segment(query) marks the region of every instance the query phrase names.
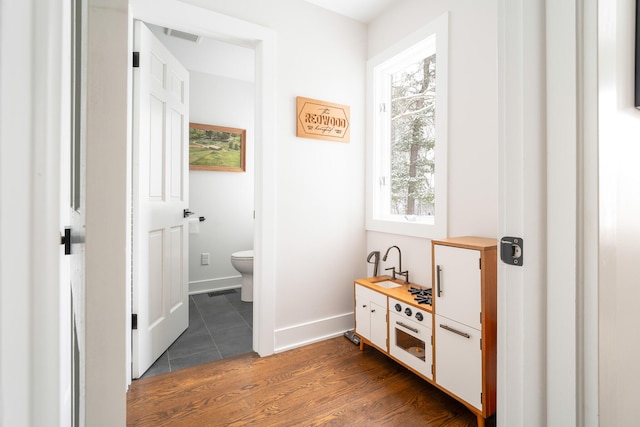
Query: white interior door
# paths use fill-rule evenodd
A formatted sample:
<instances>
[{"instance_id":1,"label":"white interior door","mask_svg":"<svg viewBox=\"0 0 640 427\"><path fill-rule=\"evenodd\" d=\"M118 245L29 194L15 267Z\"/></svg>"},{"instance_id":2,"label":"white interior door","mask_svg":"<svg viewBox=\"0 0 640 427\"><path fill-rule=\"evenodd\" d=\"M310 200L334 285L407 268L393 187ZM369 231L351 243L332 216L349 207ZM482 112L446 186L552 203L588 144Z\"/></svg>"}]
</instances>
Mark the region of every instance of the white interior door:
<instances>
[{"instance_id":1,"label":"white interior door","mask_svg":"<svg viewBox=\"0 0 640 427\"><path fill-rule=\"evenodd\" d=\"M132 334L132 377L139 378L188 326L188 224L182 213L188 206L188 72L169 52L142 22L136 20L134 34L134 51L139 53L139 67L134 66L133 169L133 283L132 313L137 317L137 327Z\"/></svg>"},{"instance_id":2,"label":"white interior door","mask_svg":"<svg viewBox=\"0 0 640 427\"><path fill-rule=\"evenodd\" d=\"M61 226L69 225L71 230L70 237L71 241L70 254L65 256L68 271L61 270L61 274L67 274L61 282L61 316L66 334L64 365L61 370L70 369L64 375L65 401L70 412L64 414L69 416L68 423L63 420L63 425L79 426L83 424L85 409L85 398L82 392L85 388L85 357L86 353L85 338L85 244L86 213L85 196L86 192L85 165L86 134L84 125L85 97L84 85L86 80L84 61L85 54L83 41L86 36L84 30L86 22L85 0L72 0L69 5L69 34L71 51L68 74L70 87L66 88L62 93L71 93L70 97L64 100L70 104L63 111L68 111L70 126L64 129L61 176L61 191L62 199Z\"/></svg>"},{"instance_id":3,"label":"white interior door","mask_svg":"<svg viewBox=\"0 0 640 427\"><path fill-rule=\"evenodd\" d=\"M86 0L71 0L63 3L61 17L63 30L61 40L65 54L61 67L61 98L59 102L60 108L60 179L59 186L60 206L59 225L61 232L60 267L59 271L60 355L59 377L60 385L60 426L81 426L81 418L84 414L84 397L81 392L85 382L84 377L85 353L84 349L85 253L85 238L86 212L84 200L85 192L84 161L85 142L84 121L84 96L83 83L87 79L83 73L84 5Z\"/></svg>"}]
</instances>

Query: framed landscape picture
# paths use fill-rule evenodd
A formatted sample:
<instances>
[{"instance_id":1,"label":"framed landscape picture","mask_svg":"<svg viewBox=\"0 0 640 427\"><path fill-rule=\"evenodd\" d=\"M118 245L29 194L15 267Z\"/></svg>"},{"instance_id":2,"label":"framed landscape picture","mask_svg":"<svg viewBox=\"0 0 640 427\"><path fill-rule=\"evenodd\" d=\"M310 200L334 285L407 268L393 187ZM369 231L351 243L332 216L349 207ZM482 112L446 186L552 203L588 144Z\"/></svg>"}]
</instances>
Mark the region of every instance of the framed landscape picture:
<instances>
[{"instance_id":1,"label":"framed landscape picture","mask_svg":"<svg viewBox=\"0 0 640 427\"><path fill-rule=\"evenodd\" d=\"M244 172L246 169L245 161L246 143L246 130L233 128L195 123L189 123L189 166L191 170L227 171L236 172Z\"/></svg>"}]
</instances>

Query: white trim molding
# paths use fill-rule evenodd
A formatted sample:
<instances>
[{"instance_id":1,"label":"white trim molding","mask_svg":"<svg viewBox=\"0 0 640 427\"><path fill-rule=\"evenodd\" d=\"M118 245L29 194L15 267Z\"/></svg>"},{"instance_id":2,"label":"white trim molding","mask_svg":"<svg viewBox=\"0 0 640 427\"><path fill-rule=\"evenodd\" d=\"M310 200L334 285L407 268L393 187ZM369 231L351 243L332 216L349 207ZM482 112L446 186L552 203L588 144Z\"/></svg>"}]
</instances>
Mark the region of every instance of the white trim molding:
<instances>
[{"instance_id":1,"label":"white trim molding","mask_svg":"<svg viewBox=\"0 0 640 427\"><path fill-rule=\"evenodd\" d=\"M366 105L368 126L367 130L366 171L366 230L424 238L441 238L447 236L448 222L448 114L449 92L448 88L449 72L449 14L445 13L430 22L369 60L367 64L367 101ZM436 58L436 100L437 108L435 131L435 211L432 217L419 216L409 219L402 215L392 215L389 206L391 184L388 170L390 151L389 112L379 112L379 105L386 104L384 95L389 93L388 83L391 73L397 72L398 65L419 56L432 47L434 39ZM381 180L389 181L381 186Z\"/></svg>"},{"instance_id":2,"label":"white trim molding","mask_svg":"<svg viewBox=\"0 0 640 427\"><path fill-rule=\"evenodd\" d=\"M240 288L241 286L242 276L233 276L231 277L211 279L189 282L189 294L193 295L211 292Z\"/></svg>"},{"instance_id":3,"label":"white trim molding","mask_svg":"<svg viewBox=\"0 0 640 427\"><path fill-rule=\"evenodd\" d=\"M546 168L545 145L546 138L545 81L545 33L544 0L498 0L499 159L499 208L498 229L501 236L519 236L525 241L524 264L520 267L510 266L500 262L498 266L498 343L497 426L546 426L546 383L545 378L546 332L545 308L546 298L546 281L545 250L546 184L544 174Z\"/></svg>"},{"instance_id":4,"label":"white trim molding","mask_svg":"<svg viewBox=\"0 0 640 427\"><path fill-rule=\"evenodd\" d=\"M275 340L276 344L275 351L277 353L332 338L343 334L348 330L353 329L354 321L354 313L350 312L312 321L275 330ZM300 338L305 336L305 340ZM307 337L314 337L310 339Z\"/></svg>"}]
</instances>

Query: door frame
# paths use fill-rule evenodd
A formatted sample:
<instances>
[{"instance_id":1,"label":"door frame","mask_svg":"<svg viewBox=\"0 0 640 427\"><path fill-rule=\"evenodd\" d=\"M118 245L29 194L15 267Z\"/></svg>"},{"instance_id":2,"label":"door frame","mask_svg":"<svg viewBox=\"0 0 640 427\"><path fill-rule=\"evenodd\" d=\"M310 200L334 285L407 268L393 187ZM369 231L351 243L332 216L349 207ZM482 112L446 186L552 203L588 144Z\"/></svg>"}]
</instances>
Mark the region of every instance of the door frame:
<instances>
[{"instance_id":1,"label":"door frame","mask_svg":"<svg viewBox=\"0 0 640 427\"><path fill-rule=\"evenodd\" d=\"M498 51L500 139L499 146L499 236L518 236L524 239L524 262L520 268L499 263L498 278L498 425L598 426L598 242L597 50L597 0L575 0L571 2L553 2L541 0L498 0L499 42Z\"/></svg>"},{"instance_id":2,"label":"door frame","mask_svg":"<svg viewBox=\"0 0 640 427\"><path fill-rule=\"evenodd\" d=\"M255 49L256 63L255 93L256 101L256 118L255 179L255 192L254 277L254 313L253 346L254 350L263 357L274 353L275 308L275 267L276 263L275 240L275 196L276 146L275 142L276 78L275 32L271 29L174 0L130 0L130 26L135 19L249 47Z\"/></svg>"}]
</instances>

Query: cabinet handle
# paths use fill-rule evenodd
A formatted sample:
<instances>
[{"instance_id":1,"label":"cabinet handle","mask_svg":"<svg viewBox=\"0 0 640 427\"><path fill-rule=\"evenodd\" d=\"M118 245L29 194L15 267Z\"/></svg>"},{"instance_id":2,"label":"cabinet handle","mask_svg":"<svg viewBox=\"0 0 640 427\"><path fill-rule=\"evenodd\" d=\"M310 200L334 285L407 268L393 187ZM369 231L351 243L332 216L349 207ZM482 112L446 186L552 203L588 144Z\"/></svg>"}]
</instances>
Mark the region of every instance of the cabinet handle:
<instances>
[{"instance_id":1,"label":"cabinet handle","mask_svg":"<svg viewBox=\"0 0 640 427\"><path fill-rule=\"evenodd\" d=\"M411 327L407 325L402 322L396 321L396 324L405 328L417 334L418 333L419 333L418 329Z\"/></svg>"},{"instance_id":2,"label":"cabinet handle","mask_svg":"<svg viewBox=\"0 0 640 427\"><path fill-rule=\"evenodd\" d=\"M446 330L454 333L464 337L468 339L471 337L470 335L464 332L460 331L457 330L448 326L449 325L440 324L440 327Z\"/></svg>"},{"instance_id":3,"label":"cabinet handle","mask_svg":"<svg viewBox=\"0 0 640 427\"><path fill-rule=\"evenodd\" d=\"M442 294L441 287L441 266L439 265L437 265L436 270L436 275L437 291L438 297L441 297L441 292Z\"/></svg>"}]
</instances>

